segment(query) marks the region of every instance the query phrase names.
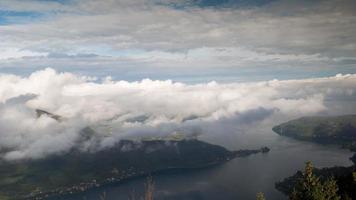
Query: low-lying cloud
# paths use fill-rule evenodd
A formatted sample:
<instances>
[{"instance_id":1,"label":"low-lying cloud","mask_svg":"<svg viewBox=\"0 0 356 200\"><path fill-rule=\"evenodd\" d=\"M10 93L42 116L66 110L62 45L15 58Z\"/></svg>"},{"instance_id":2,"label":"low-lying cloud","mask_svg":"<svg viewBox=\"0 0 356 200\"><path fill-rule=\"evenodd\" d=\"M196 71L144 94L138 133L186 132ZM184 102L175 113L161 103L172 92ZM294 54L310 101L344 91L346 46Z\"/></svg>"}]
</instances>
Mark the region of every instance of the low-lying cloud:
<instances>
[{"instance_id":1,"label":"low-lying cloud","mask_svg":"<svg viewBox=\"0 0 356 200\"><path fill-rule=\"evenodd\" d=\"M282 116L286 119L307 115L330 114L341 112L343 105L356 101L355 87L356 83L356 75L337 75L333 77L297 80L288 80L282 81L276 80L252 83L234 83L222 84L214 82L191 85L168 80L164 81L158 81L146 79L137 82L113 81L110 77L99 81L92 77L86 77L68 73L59 73L52 69L48 68L36 72L27 77L23 77L7 74L0 75L0 155L2 159L13 160L28 158L39 158L53 154L64 153L74 148L84 151L92 151L111 146L120 139L130 137L143 137L155 135L167 135L177 132L182 132L186 134L203 134L214 127L225 126L249 126L275 116ZM36 109L44 110L62 117L59 121L47 115L37 116ZM93 131L89 134L82 131L85 127L90 127ZM213 134L223 134L217 131Z\"/></svg>"}]
</instances>

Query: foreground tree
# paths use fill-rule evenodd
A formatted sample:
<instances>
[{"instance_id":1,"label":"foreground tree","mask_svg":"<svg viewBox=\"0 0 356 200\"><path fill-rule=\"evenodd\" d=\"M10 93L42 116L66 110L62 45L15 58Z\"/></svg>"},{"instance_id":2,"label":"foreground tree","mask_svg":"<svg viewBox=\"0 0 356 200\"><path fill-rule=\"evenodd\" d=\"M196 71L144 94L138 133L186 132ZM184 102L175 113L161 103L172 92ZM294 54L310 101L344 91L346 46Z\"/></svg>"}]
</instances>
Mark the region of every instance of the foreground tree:
<instances>
[{"instance_id":1,"label":"foreground tree","mask_svg":"<svg viewBox=\"0 0 356 200\"><path fill-rule=\"evenodd\" d=\"M145 185L145 189L144 200L152 200L154 199L154 195L155 185L153 181L153 179L150 175L148 178L147 176L147 181Z\"/></svg>"},{"instance_id":2,"label":"foreground tree","mask_svg":"<svg viewBox=\"0 0 356 200\"><path fill-rule=\"evenodd\" d=\"M313 167L311 162L307 162L303 176L295 187L289 198L291 200L339 200L341 199L339 195L337 194L338 188L336 181L332 178L327 180L323 182L320 181L319 177L316 177L313 173Z\"/></svg>"},{"instance_id":3,"label":"foreground tree","mask_svg":"<svg viewBox=\"0 0 356 200\"><path fill-rule=\"evenodd\" d=\"M257 193L256 198L256 200L266 200L263 193L262 192L258 192L260 193Z\"/></svg>"}]
</instances>

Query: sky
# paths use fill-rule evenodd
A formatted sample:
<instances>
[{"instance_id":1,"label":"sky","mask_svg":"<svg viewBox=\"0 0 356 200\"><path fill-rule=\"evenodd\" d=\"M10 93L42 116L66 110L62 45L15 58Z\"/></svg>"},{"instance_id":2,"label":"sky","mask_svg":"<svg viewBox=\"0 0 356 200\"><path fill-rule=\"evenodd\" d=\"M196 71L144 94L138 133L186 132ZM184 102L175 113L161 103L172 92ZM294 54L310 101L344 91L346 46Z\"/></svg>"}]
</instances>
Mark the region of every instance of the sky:
<instances>
[{"instance_id":1,"label":"sky","mask_svg":"<svg viewBox=\"0 0 356 200\"><path fill-rule=\"evenodd\" d=\"M222 136L226 134L241 134L246 130L271 129L275 124L304 116L356 114L356 1L346 0L300 0L296 1L266 0L165 0L0 0L0 160L36 159L67 152L74 148L84 151L94 151L113 146L118 141L123 138L170 135L179 132L186 134ZM36 116L36 108L61 116L63 120L58 121L47 115ZM89 136L82 132L88 126L95 132Z\"/></svg>"},{"instance_id":2,"label":"sky","mask_svg":"<svg viewBox=\"0 0 356 200\"><path fill-rule=\"evenodd\" d=\"M0 72L27 75L35 71L50 67L62 72L66 71L82 75L105 77L109 75L118 80L122 79L132 81L147 78L163 80L168 79L185 82L206 82L215 80L221 82L241 82L280 79L296 79L329 76L333 76L339 73L355 73L356 66L356 2L351 0L317 0L313 1L254 0L134 0L0 0Z\"/></svg>"}]
</instances>

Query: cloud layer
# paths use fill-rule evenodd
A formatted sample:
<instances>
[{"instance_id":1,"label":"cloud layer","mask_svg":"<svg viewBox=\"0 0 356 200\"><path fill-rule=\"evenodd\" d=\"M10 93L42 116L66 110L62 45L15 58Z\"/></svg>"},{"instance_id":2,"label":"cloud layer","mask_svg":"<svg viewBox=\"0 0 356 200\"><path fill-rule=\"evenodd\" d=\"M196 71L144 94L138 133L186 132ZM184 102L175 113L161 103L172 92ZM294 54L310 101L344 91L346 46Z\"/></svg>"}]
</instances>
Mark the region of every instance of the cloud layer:
<instances>
[{"instance_id":1,"label":"cloud layer","mask_svg":"<svg viewBox=\"0 0 356 200\"><path fill-rule=\"evenodd\" d=\"M86 0L44 1L34 0L2 0L0 4L0 13L10 13L4 17L9 21L0 27L0 52L8 52L0 56L0 67L54 67L58 68L68 66L79 67L88 66L120 68L129 66L133 68L155 67L174 68L227 68L231 69L261 67L291 67L317 70L329 68L355 70L356 58L356 22L356 4L353 0L293 1L258 1L240 5L242 1L209 1L197 1L175 0L170 1L148 0L131 1L121 0L116 1Z\"/></svg>"},{"instance_id":2,"label":"cloud layer","mask_svg":"<svg viewBox=\"0 0 356 200\"><path fill-rule=\"evenodd\" d=\"M334 77L298 80L272 81L249 83L235 83L223 84L214 82L190 85L171 81L158 81L146 79L138 82L112 81L110 77L99 81L94 78L75 75L71 73L60 73L48 68L34 73L27 77L22 77L9 74L0 75L0 147L1 157L10 160L28 158L40 158L50 154L63 153L75 148L85 151L96 150L111 146L121 138L158 135L168 135L178 131L188 134L202 134L213 131L213 127L230 126L238 127L251 126L264 120L282 117L286 119L305 115L330 114L345 112L343 105L349 105L356 102L356 95L354 89L356 82L356 75L338 75ZM37 118L35 109L41 109L62 116L63 121L57 121L46 115ZM82 128L90 127L96 131L91 134L83 135ZM349 114L356 111L348 108ZM215 134L224 134L216 130Z\"/></svg>"}]
</instances>

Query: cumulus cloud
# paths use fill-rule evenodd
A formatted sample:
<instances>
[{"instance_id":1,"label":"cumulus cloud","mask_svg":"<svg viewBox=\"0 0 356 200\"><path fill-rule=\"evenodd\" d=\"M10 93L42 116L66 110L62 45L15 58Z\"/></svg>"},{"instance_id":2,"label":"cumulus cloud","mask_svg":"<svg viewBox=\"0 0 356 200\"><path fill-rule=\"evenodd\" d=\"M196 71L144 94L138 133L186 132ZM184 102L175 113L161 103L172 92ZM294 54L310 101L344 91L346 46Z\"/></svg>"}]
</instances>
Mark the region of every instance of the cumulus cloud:
<instances>
[{"instance_id":1,"label":"cumulus cloud","mask_svg":"<svg viewBox=\"0 0 356 200\"><path fill-rule=\"evenodd\" d=\"M356 81L356 75L338 75L334 77L283 81L275 80L263 82L247 83L230 83L224 84L213 82L202 84L186 84L169 80L159 81L146 79L134 82L120 81L114 81L109 77L100 81L92 77L87 77L66 73L59 73L50 68L32 73L29 77L22 77L9 74L0 74L0 154L3 159L13 160L27 158L40 158L51 154L64 153L74 148L84 151L93 151L110 146L122 138L158 135L164 136L177 132L182 132L186 134L202 134L216 130L215 134L221 134L216 127L234 127L251 126L273 116L283 116L284 119L307 115L324 114L332 114L333 109L327 102L349 101L353 103L356 99L354 88ZM36 108L64 117L59 122L48 115L36 116Z\"/></svg>"}]
</instances>

